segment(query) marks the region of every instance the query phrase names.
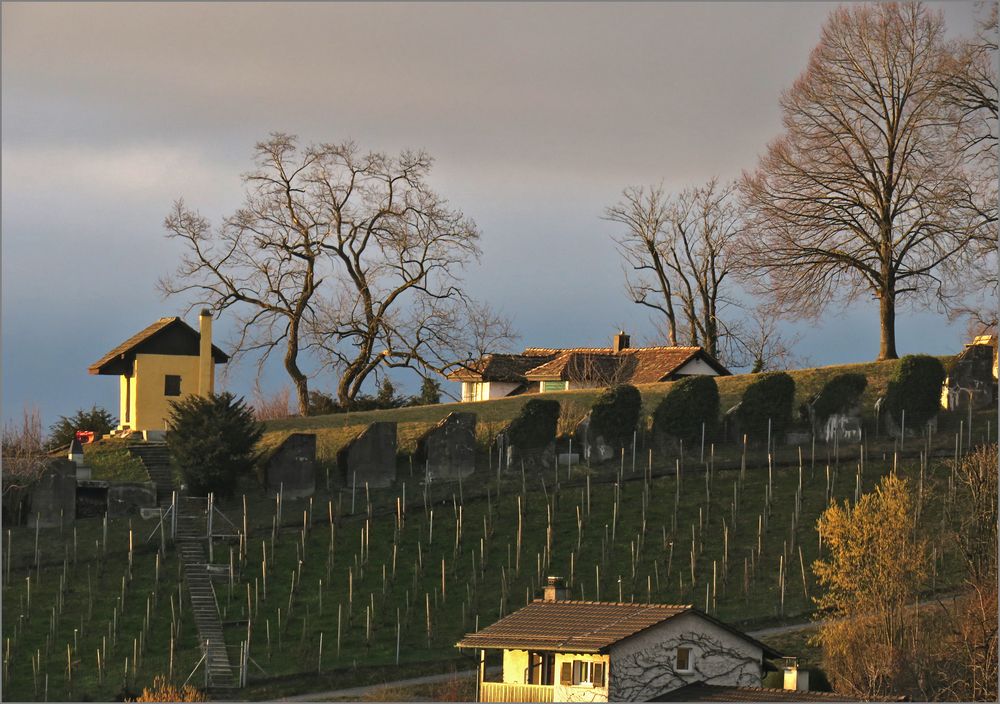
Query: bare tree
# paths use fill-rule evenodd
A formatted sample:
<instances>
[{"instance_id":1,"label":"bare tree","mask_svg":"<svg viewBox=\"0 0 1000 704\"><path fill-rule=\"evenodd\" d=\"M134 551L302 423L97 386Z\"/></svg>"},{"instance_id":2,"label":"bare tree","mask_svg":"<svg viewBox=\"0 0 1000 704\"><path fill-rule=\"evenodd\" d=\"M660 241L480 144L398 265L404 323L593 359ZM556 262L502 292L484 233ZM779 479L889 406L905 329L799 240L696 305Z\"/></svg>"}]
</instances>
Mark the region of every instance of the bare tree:
<instances>
[{"instance_id":1,"label":"bare tree","mask_svg":"<svg viewBox=\"0 0 1000 704\"><path fill-rule=\"evenodd\" d=\"M323 196L329 233L318 246L329 256L335 272L313 325L313 343L338 375L337 393L340 404L348 406L371 374L381 367L405 367L442 371L474 343L495 342L509 335L509 321L474 302L465 295L459 274L465 265L479 258L478 233L475 223L453 208L425 182L433 160L423 152L403 152L397 159L378 154L361 155L353 145L323 147L324 158L307 177L310 187Z\"/></svg>"},{"instance_id":2,"label":"bare tree","mask_svg":"<svg viewBox=\"0 0 1000 704\"><path fill-rule=\"evenodd\" d=\"M725 344L720 356L730 365L749 369L750 373L756 373L802 367L808 362L795 354L795 347L800 339L799 335L786 335L779 328L779 317L768 306L757 306L745 318L737 319L727 326L722 339Z\"/></svg>"},{"instance_id":3,"label":"bare tree","mask_svg":"<svg viewBox=\"0 0 1000 704\"><path fill-rule=\"evenodd\" d=\"M949 277L950 285L941 296L951 319L966 317L977 335L997 328L997 267L998 141L998 78L996 68L998 41L998 5L994 2L980 4L980 16L976 33L973 37L958 41L943 66L940 78L942 90L958 111L958 119L963 123L962 146L972 176L964 206L981 224L973 245L975 254Z\"/></svg>"},{"instance_id":4,"label":"bare tree","mask_svg":"<svg viewBox=\"0 0 1000 704\"><path fill-rule=\"evenodd\" d=\"M969 181L960 145L961 126L937 79L947 54L942 18L918 3L896 4L885 3L839 8L830 15L804 74L781 97L785 133L768 146L755 171L744 174L741 187L750 222L741 241L743 273L752 290L767 294L781 312L792 317L817 317L831 300L853 300L866 293L879 299L881 336L878 359L896 358L895 325L897 305L904 297L915 303L928 302L942 285L943 263L967 254L977 226L962 203Z\"/></svg>"},{"instance_id":5,"label":"bare tree","mask_svg":"<svg viewBox=\"0 0 1000 704\"><path fill-rule=\"evenodd\" d=\"M299 146L296 137L278 133L257 145L257 169L244 177L247 188L244 206L213 231L207 220L178 202L165 223L170 237L182 238L188 249L174 277L160 282L166 294L189 294L218 310L233 308L239 327L236 355L257 354L259 371L272 352L282 348L284 366L295 387L300 415L308 415L309 375L301 368L301 355L317 356L322 366L338 374L337 395L341 405L348 406L368 377L382 365L421 367L468 343L461 334L475 327L468 319L480 310L464 295L458 275L463 266L478 257L478 232L474 223L452 208L425 183L432 159L422 152L404 152L394 158L378 153L362 153L352 142ZM501 337L505 331L493 315L486 327Z\"/></svg>"},{"instance_id":6,"label":"bare tree","mask_svg":"<svg viewBox=\"0 0 1000 704\"><path fill-rule=\"evenodd\" d=\"M243 176L247 189L243 206L213 231L208 220L178 201L165 221L168 237L182 240L188 248L173 277L161 279L160 288L166 294L189 294L198 300L191 307L204 303L219 311L232 309L240 331L234 345L234 357L258 353L258 371L275 349L283 348L283 364L295 387L300 415L308 415L308 377L300 366L300 356L314 311L316 291L322 282L320 270L324 256L320 243L328 235L323 196L308 188L307 174L316 169L325 155L322 147L299 150L294 137L275 133L269 140L256 144L256 170Z\"/></svg>"},{"instance_id":7,"label":"bare tree","mask_svg":"<svg viewBox=\"0 0 1000 704\"><path fill-rule=\"evenodd\" d=\"M720 353L720 338L727 328L720 318L723 308L733 303L726 295L726 280L732 270L732 244L741 228L741 220L733 198L735 186L712 179L702 186L685 190L674 196L665 194L661 188L632 187L625 190L621 201L606 210L605 219L623 226L623 230L615 239L631 274L626 273L627 289L634 302L659 311L666 318L669 343L677 346L679 338L688 344L702 346L712 355Z\"/></svg>"}]
</instances>

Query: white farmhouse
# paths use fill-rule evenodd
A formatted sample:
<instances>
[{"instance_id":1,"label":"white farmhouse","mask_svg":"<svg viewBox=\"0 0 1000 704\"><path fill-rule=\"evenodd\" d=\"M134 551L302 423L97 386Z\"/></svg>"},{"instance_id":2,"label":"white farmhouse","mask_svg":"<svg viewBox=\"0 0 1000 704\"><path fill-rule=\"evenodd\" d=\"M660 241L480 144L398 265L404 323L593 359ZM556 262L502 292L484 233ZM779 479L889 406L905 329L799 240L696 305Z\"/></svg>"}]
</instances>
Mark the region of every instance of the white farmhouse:
<instances>
[{"instance_id":1,"label":"white farmhouse","mask_svg":"<svg viewBox=\"0 0 1000 704\"><path fill-rule=\"evenodd\" d=\"M761 689L766 660L782 657L777 651L692 606L643 603L596 602L566 600L561 580L550 577L544 596L486 628L467 635L456 645L480 650L479 702L555 702L649 701L691 684L723 688ZM503 650L502 680L498 682L483 681L485 650Z\"/></svg>"},{"instance_id":2,"label":"white farmhouse","mask_svg":"<svg viewBox=\"0 0 1000 704\"><path fill-rule=\"evenodd\" d=\"M482 401L525 393L537 393L609 386L616 384L643 384L670 381L693 375L730 375L729 371L714 357L698 346L661 346L632 348L628 335L622 331L614 337L613 344L610 348L556 348L528 347L520 354L489 354L463 365L448 375L448 380L462 382L462 402Z\"/></svg>"}]
</instances>

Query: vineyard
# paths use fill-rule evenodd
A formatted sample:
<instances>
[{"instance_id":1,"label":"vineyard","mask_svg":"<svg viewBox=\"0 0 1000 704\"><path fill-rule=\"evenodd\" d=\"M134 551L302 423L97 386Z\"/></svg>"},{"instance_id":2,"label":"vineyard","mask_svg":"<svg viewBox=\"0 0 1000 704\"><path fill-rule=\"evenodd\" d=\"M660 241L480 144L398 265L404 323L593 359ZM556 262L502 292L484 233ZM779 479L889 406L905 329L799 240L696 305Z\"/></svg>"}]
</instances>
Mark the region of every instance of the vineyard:
<instances>
[{"instance_id":1,"label":"vineyard","mask_svg":"<svg viewBox=\"0 0 1000 704\"><path fill-rule=\"evenodd\" d=\"M684 456L657 457L641 445L601 467L563 466L550 474L498 473L491 453L482 457L478 472L464 482L426 484L404 459L397 489L369 491L363 486L334 486L309 499L268 498L249 483L220 505L212 562L218 567L214 585L234 675L250 689L215 693L218 697L275 696L276 692L306 691L354 681L375 667L400 673L431 670L460 656L453 646L463 633L489 624L535 597L547 574L563 575L576 599L692 603L729 622L750 626L805 617L817 588L809 566L823 551L815 530L816 519L830 500L853 502L890 470L907 477L918 494L916 524L934 540L934 566L930 591L952 587L957 573L951 533L952 457L966 450L972 432L911 439L901 449L885 438L849 448L812 444L769 455L763 443L689 449ZM203 687L204 669L175 550L157 529L156 519L86 519L64 527L37 530L21 527L4 531L4 689L10 699L63 700L110 699L139 691L158 673ZM995 415L977 422L975 441L983 442Z\"/></svg>"}]
</instances>

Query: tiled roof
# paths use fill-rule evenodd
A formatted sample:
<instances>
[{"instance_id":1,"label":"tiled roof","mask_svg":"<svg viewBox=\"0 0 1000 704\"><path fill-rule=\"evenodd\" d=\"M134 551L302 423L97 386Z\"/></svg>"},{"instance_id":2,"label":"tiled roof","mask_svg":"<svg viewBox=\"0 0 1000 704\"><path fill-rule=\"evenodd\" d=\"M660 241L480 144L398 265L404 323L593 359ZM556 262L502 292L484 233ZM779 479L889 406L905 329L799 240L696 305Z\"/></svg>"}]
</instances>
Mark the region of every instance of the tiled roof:
<instances>
[{"instance_id":1,"label":"tiled roof","mask_svg":"<svg viewBox=\"0 0 1000 704\"><path fill-rule=\"evenodd\" d=\"M697 682L661 694L648 701L655 702L796 702L844 702L857 700L833 693L765 688L713 685Z\"/></svg>"},{"instance_id":2,"label":"tiled roof","mask_svg":"<svg viewBox=\"0 0 1000 704\"><path fill-rule=\"evenodd\" d=\"M525 374L526 379L539 381L546 380L595 381L599 383L625 383L640 384L664 381L693 358L700 357L721 374L729 374L727 370L700 347L646 347L642 348L627 348L617 353L609 348L586 348L562 350L551 350L540 348L528 348L525 353L554 352L558 355L549 362L536 367Z\"/></svg>"},{"instance_id":3,"label":"tiled roof","mask_svg":"<svg viewBox=\"0 0 1000 704\"><path fill-rule=\"evenodd\" d=\"M99 360L88 367L88 372L93 375L102 373L101 369L116 359L133 351L136 347L149 340L172 325L181 324L197 336L197 332L177 316L161 318L126 340L107 353ZM213 344L212 352L215 362L227 362L229 357Z\"/></svg>"},{"instance_id":4,"label":"tiled roof","mask_svg":"<svg viewBox=\"0 0 1000 704\"><path fill-rule=\"evenodd\" d=\"M525 379L525 372L552 359L554 354L549 353L533 354L491 354L485 355L466 367L459 368L447 375L448 380L459 381L490 381L523 383Z\"/></svg>"},{"instance_id":5,"label":"tiled roof","mask_svg":"<svg viewBox=\"0 0 1000 704\"><path fill-rule=\"evenodd\" d=\"M693 609L691 605L674 605L573 601L548 601L537 600L476 633L468 634L458 643L458 647L479 648L503 648L581 652L597 652L642 630Z\"/></svg>"}]
</instances>

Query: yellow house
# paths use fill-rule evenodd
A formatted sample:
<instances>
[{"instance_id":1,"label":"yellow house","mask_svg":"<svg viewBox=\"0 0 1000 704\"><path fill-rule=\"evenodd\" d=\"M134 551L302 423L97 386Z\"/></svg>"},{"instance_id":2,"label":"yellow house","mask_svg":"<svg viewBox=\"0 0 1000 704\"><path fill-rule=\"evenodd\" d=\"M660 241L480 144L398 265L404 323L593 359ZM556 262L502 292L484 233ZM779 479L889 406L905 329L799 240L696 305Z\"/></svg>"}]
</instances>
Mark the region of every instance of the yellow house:
<instances>
[{"instance_id":1,"label":"yellow house","mask_svg":"<svg viewBox=\"0 0 1000 704\"><path fill-rule=\"evenodd\" d=\"M178 317L162 318L117 346L88 368L89 374L116 375L120 380L119 430L144 431L165 431L170 411L170 404L192 394L207 395L214 392L214 364L227 362L230 357L211 343L212 318L209 310L203 310L199 317L199 332L195 330Z\"/></svg>"}]
</instances>

